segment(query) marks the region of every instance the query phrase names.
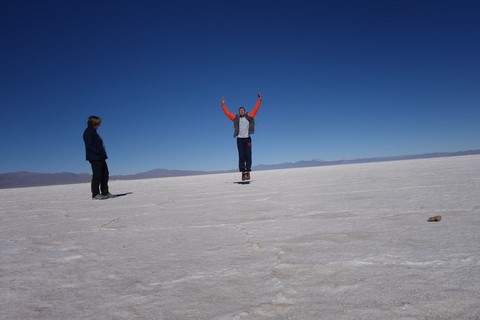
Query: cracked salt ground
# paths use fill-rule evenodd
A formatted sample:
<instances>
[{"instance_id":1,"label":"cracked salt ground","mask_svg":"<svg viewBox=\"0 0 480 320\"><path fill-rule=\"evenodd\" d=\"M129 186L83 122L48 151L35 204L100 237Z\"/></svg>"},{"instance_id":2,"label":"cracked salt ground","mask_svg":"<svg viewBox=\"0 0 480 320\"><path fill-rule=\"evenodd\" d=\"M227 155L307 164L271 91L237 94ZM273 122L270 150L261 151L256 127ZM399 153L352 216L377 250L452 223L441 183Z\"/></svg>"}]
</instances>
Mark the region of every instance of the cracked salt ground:
<instances>
[{"instance_id":1,"label":"cracked salt ground","mask_svg":"<svg viewBox=\"0 0 480 320\"><path fill-rule=\"evenodd\" d=\"M94 202L89 197L89 184L0 190L0 284L1 288L0 319L166 319L244 320L256 319L480 319L480 280L480 250L478 245L480 238L480 156L458 157L255 172L255 183L248 185L233 184L237 173L134 181L110 181L111 190L119 193L134 192L128 196ZM438 215L442 220L431 224L426 219Z\"/></svg>"}]
</instances>

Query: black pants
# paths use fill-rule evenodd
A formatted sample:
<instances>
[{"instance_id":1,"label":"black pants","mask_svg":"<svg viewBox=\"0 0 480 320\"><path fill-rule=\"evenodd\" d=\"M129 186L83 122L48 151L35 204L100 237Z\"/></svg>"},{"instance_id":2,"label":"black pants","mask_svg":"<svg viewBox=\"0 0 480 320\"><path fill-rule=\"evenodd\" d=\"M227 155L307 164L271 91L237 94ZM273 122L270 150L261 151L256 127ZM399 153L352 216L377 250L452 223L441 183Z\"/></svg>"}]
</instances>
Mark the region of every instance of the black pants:
<instances>
[{"instance_id":1,"label":"black pants","mask_svg":"<svg viewBox=\"0 0 480 320\"><path fill-rule=\"evenodd\" d=\"M92 197L94 197L100 193L105 194L109 193L108 187L109 173L107 164L105 160L101 160L97 161L90 161L92 169L92 176L91 187Z\"/></svg>"},{"instance_id":2,"label":"black pants","mask_svg":"<svg viewBox=\"0 0 480 320\"><path fill-rule=\"evenodd\" d=\"M252 144L250 136L249 138L237 138L237 144L239 159L239 171L242 172L247 172L251 171L252 159Z\"/></svg>"}]
</instances>

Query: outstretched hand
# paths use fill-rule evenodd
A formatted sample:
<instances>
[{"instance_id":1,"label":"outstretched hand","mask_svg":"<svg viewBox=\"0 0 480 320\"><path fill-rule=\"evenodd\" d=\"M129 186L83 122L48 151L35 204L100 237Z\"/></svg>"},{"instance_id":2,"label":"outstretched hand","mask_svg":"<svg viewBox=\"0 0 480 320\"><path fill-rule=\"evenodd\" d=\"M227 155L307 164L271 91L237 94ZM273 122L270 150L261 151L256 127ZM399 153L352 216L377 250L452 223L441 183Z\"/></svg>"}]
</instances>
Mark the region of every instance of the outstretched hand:
<instances>
[{"instance_id":1,"label":"outstretched hand","mask_svg":"<svg viewBox=\"0 0 480 320\"><path fill-rule=\"evenodd\" d=\"M221 104L224 105L225 101L225 99L222 95Z\"/></svg>"},{"instance_id":2,"label":"outstretched hand","mask_svg":"<svg viewBox=\"0 0 480 320\"><path fill-rule=\"evenodd\" d=\"M257 96L259 100L262 100L262 97L260 93L257 93Z\"/></svg>"}]
</instances>

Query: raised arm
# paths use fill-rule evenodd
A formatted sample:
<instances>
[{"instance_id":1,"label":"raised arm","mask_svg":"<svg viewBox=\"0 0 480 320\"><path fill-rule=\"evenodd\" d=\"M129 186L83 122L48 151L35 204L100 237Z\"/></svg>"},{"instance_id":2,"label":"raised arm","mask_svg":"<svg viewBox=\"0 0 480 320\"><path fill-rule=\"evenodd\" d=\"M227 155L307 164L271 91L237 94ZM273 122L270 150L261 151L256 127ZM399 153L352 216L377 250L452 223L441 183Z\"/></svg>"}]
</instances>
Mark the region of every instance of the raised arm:
<instances>
[{"instance_id":1,"label":"raised arm","mask_svg":"<svg viewBox=\"0 0 480 320\"><path fill-rule=\"evenodd\" d=\"M256 114L258 111L260 107L262 101L262 97L259 92L258 94L257 92L257 95L258 99L256 104L254 108L248 115L253 118L257 115Z\"/></svg>"},{"instance_id":2,"label":"raised arm","mask_svg":"<svg viewBox=\"0 0 480 320\"><path fill-rule=\"evenodd\" d=\"M234 113L233 115L227 108L225 104L225 100L223 96L222 99L221 107L227 117L233 121L235 118L236 117Z\"/></svg>"}]
</instances>

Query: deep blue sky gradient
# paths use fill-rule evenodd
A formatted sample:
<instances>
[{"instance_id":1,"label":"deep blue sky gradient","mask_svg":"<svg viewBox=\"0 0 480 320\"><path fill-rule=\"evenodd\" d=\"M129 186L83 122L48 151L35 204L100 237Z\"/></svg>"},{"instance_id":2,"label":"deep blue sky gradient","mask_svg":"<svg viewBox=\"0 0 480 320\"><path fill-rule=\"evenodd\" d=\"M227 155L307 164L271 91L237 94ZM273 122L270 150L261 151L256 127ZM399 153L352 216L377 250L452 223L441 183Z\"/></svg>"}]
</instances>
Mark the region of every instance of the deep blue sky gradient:
<instances>
[{"instance_id":1,"label":"deep blue sky gradient","mask_svg":"<svg viewBox=\"0 0 480 320\"><path fill-rule=\"evenodd\" d=\"M203 170L232 169L237 167L237 154L232 123L219 108L222 95L232 113L241 105L251 111L259 91L265 100L256 118L256 133L253 137L253 165L313 159L331 160L476 149L480 148L480 3L475 1L198 1L2 1L0 13L0 99L2 124L0 130L2 152L0 172L26 171L49 172L90 172L89 164L85 161L82 135L89 114L99 115L104 120L99 131L106 144L111 174L130 174L157 168Z\"/></svg>"}]
</instances>

